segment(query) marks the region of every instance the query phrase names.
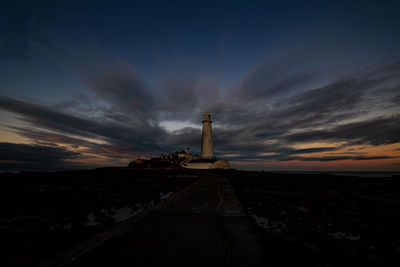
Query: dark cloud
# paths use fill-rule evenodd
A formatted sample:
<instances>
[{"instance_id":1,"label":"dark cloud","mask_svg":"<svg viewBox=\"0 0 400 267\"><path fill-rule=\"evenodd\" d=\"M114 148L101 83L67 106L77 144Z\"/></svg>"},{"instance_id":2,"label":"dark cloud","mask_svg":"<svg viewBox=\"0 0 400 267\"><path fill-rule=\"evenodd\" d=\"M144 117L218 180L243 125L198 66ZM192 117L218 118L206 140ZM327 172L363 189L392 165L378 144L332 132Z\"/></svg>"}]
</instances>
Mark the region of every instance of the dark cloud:
<instances>
[{"instance_id":1,"label":"dark cloud","mask_svg":"<svg viewBox=\"0 0 400 267\"><path fill-rule=\"evenodd\" d=\"M136 148L136 150L152 150L157 149L158 145L156 141L163 132L163 130L157 126L150 126L146 123L137 122L127 126L124 122L112 121L99 121L95 119L79 117L57 111L47 107L25 102L2 96L0 96L0 107L4 109L20 115L21 120L28 123L33 127L45 129L55 132L55 134L46 133L54 138L61 138L61 136L70 135L96 139L113 144L123 145ZM32 136L33 132L19 129L22 134ZM41 131L42 136L45 133Z\"/></svg>"},{"instance_id":2,"label":"dark cloud","mask_svg":"<svg viewBox=\"0 0 400 267\"><path fill-rule=\"evenodd\" d=\"M369 120L345 124L344 125L340 125L329 130L317 130L309 131L288 135L282 138L290 142L306 142L326 140L331 141L346 141L350 144L364 144L379 145L390 144L400 142L400 118L390 118L380 117Z\"/></svg>"},{"instance_id":3,"label":"dark cloud","mask_svg":"<svg viewBox=\"0 0 400 267\"><path fill-rule=\"evenodd\" d=\"M362 53L360 49L356 51L344 42L340 44L328 41L332 36L326 33L319 33L319 36L327 34L326 38L315 40L303 40L289 45L280 51L265 58L258 67L254 68L248 72L236 89L235 94L237 98L255 102L276 100L279 98L286 97L326 85L342 79L342 77L349 76L349 72L354 77L354 71L364 64L365 59L368 56ZM341 57L335 55L340 51ZM353 62L348 62L351 56ZM379 70L379 72L385 72L388 70Z\"/></svg>"},{"instance_id":4,"label":"dark cloud","mask_svg":"<svg viewBox=\"0 0 400 267\"><path fill-rule=\"evenodd\" d=\"M199 140L201 140L201 130L189 127L187 127L173 132L164 136L163 142L172 146L180 146L196 148L199 144Z\"/></svg>"},{"instance_id":5,"label":"dark cloud","mask_svg":"<svg viewBox=\"0 0 400 267\"><path fill-rule=\"evenodd\" d=\"M352 76L323 87L302 92L286 98L282 98L272 105L260 106L246 103L244 99L242 103L226 104L220 109L221 114L217 114L220 124L231 126L233 129L216 129L217 148L224 151L243 152L250 154L254 152L277 152L297 142L334 141L344 141L350 144L363 144L374 145L389 144L398 142L399 122L397 118L400 110L397 106L393 106L391 102L398 94L391 88L397 88L400 84L400 69L397 64L391 64L387 66L365 70L356 73ZM268 140L275 141L273 145L268 144ZM393 113L387 114L388 109ZM362 120L363 117L370 118Z\"/></svg>"},{"instance_id":6,"label":"dark cloud","mask_svg":"<svg viewBox=\"0 0 400 267\"><path fill-rule=\"evenodd\" d=\"M324 162L329 161L348 160L370 160L385 159L396 158L398 157L382 156L369 156L371 157L365 156L327 156L323 157L291 157L284 159L279 159L279 161L288 161L292 160L309 161L319 161Z\"/></svg>"},{"instance_id":7,"label":"dark cloud","mask_svg":"<svg viewBox=\"0 0 400 267\"><path fill-rule=\"evenodd\" d=\"M178 148L190 147L194 152L200 152L201 130L189 127L173 132L168 132L158 125L164 120L191 121L200 125L203 111L211 111L214 122L215 151L220 154L241 154L233 159L242 160L271 160L282 161L289 160L316 161L384 159L389 157L371 157L357 153L350 155L336 155L320 157L300 157L299 154L335 151L343 148L323 147L293 150L295 143L324 141L329 142L343 142L348 145L386 145L400 142L400 110L396 103L400 86L400 63L365 69L326 85L312 89L292 90L298 83L309 86L313 72L305 68L294 73L279 75L279 70L287 68L282 65L276 71L269 66L245 78L238 90L223 92L219 85L218 79L196 79L189 76L172 76L165 80L157 94L150 90L138 77L135 71L129 65L120 62L106 67L101 66L89 72L81 72L81 79L98 97L80 96L69 101L52 106L40 105L0 95L0 108L16 114L28 127L8 127L11 131L37 142L52 142L69 144L76 147L87 147L92 153L112 158L135 156L139 154L152 155L159 153L166 153ZM268 93L275 90L289 94L282 93L279 98L268 99ZM264 85L262 79L266 79L275 75L273 84Z\"/></svg>"},{"instance_id":8,"label":"dark cloud","mask_svg":"<svg viewBox=\"0 0 400 267\"><path fill-rule=\"evenodd\" d=\"M163 88L163 99L159 99L161 103L158 108L169 113L187 112L191 112L197 107L199 99L199 93L196 89L196 84L193 79L184 75L180 75L176 77L175 76L171 77L167 80L165 80L162 86Z\"/></svg>"},{"instance_id":9,"label":"dark cloud","mask_svg":"<svg viewBox=\"0 0 400 267\"><path fill-rule=\"evenodd\" d=\"M69 151L65 148L52 144L41 145L37 144L24 144L4 143L0 143L0 169L3 170L53 170L74 168L79 167L79 164L66 161L72 159L77 159L83 157L80 153Z\"/></svg>"},{"instance_id":10,"label":"dark cloud","mask_svg":"<svg viewBox=\"0 0 400 267\"><path fill-rule=\"evenodd\" d=\"M27 128L12 126L6 127L12 132L32 140L35 140L41 143L51 142L56 143L69 144L77 148L81 146L92 148L98 147L98 144L82 139L69 136L65 134L56 133L33 128Z\"/></svg>"},{"instance_id":11,"label":"dark cloud","mask_svg":"<svg viewBox=\"0 0 400 267\"><path fill-rule=\"evenodd\" d=\"M231 159L242 161L265 161L263 160L272 161L282 162L285 161L295 161L293 160L302 161L316 161L323 162L343 160L374 160L385 159L398 158L400 157L382 156L349 156L345 155L335 156L322 156L320 157L316 156L312 157L308 156L307 157L297 156L293 156L281 154L276 154L278 155L261 156L257 157L234 157Z\"/></svg>"},{"instance_id":12,"label":"dark cloud","mask_svg":"<svg viewBox=\"0 0 400 267\"><path fill-rule=\"evenodd\" d=\"M151 117L155 99L150 89L143 83L134 69L126 63L120 60L113 59L102 64L98 64L81 68L78 72L81 81L92 91L105 101L113 105L113 107L132 116L134 120L138 120L146 124Z\"/></svg>"},{"instance_id":13,"label":"dark cloud","mask_svg":"<svg viewBox=\"0 0 400 267\"><path fill-rule=\"evenodd\" d=\"M0 96L0 107L5 110L18 114L22 116L22 120L26 121L34 125L37 125L46 128L50 128L62 132L77 134L83 133L84 132L83 128L95 128L96 124L86 119L80 118L70 115L53 110L46 107L31 103L26 102L3 96Z\"/></svg>"},{"instance_id":14,"label":"dark cloud","mask_svg":"<svg viewBox=\"0 0 400 267\"><path fill-rule=\"evenodd\" d=\"M237 93L239 98L244 98L247 100L256 100L260 98L275 97L278 95L286 94L292 92L300 87L304 87L308 84L314 82L315 73L309 72L301 73L288 73L288 70L282 66L278 67L270 64L261 67L250 73L248 75L244 80L242 85ZM285 76L281 74L285 72Z\"/></svg>"},{"instance_id":15,"label":"dark cloud","mask_svg":"<svg viewBox=\"0 0 400 267\"><path fill-rule=\"evenodd\" d=\"M90 96L85 94L81 94L75 96L71 99L49 106L50 109L55 110L61 111L65 113L73 114L79 116L87 117L87 113L91 115L91 117L111 118L116 117L120 115L116 109L108 105L97 96ZM119 121L129 121L129 116L123 113L124 117L119 117Z\"/></svg>"},{"instance_id":16,"label":"dark cloud","mask_svg":"<svg viewBox=\"0 0 400 267\"><path fill-rule=\"evenodd\" d=\"M218 78L197 78L184 72L179 72L181 73L174 74L163 80L158 93L157 102L154 106L153 112L157 115L157 120L180 120L189 121L196 124L202 116L206 108L209 111L213 111L213 106L220 104L221 95ZM182 114L186 114L186 116L182 118Z\"/></svg>"},{"instance_id":17,"label":"dark cloud","mask_svg":"<svg viewBox=\"0 0 400 267\"><path fill-rule=\"evenodd\" d=\"M392 102L397 105L400 104L400 95L398 95L392 98ZM397 88L397 90L400 90L400 88Z\"/></svg>"},{"instance_id":18,"label":"dark cloud","mask_svg":"<svg viewBox=\"0 0 400 267\"><path fill-rule=\"evenodd\" d=\"M286 154L293 154L291 155L299 154L316 153L331 151L334 151L339 149L335 147L318 147L314 148L300 149L286 150Z\"/></svg>"},{"instance_id":19,"label":"dark cloud","mask_svg":"<svg viewBox=\"0 0 400 267\"><path fill-rule=\"evenodd\" d=\"M338 150L338 148L332 147L319 147L303 149L295 149L285 148L278 145L274 147L270 146L269 149L263 151L273 151L264 153L260 152L254 153L254 151L249 151L245 154L240 156L234 156L230 158L237 160L263 160L284 161L299 159L304 158L296 155L301 154L310 154L323 152L334 151ZM218 154L223 154L222 152ZM345 153L340 153L343 154ZM316 158L318 157L313 157Z\"/></svg>"}]
</instances>

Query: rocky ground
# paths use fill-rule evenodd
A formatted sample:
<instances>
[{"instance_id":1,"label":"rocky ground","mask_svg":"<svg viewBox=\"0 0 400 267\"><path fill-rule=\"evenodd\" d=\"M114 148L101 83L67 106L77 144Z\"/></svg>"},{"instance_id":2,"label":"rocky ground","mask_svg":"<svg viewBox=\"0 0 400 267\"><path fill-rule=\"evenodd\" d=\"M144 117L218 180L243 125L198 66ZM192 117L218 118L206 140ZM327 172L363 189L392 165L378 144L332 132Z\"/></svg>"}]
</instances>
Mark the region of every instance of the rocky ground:
<instances>
[{"instance_id":1,"label":"rocky ground","mask_svg":"<svg viewBox=\"0 0 400 267\"><path fill-rule=\"evenodd\" d=\"M325 174L317 175L283 174L272 174L248 172L243 172L229 176L237 195L249 214L253 217L258 225L266 246L265 252L271 266L400 266L400 177L386 178L365 178L334 176Z\"/></svg>"},{"instance_id":2,"label":"rocky ground","mask_svg":"<svg viewBox=\"0 0 400 267\"><path fill-rule=\"evenodd\" d=\"M2 256L0 260L0 266L17 265L25 265L34 266L73 246L102 232L169 197L171 193L179 190L192 183L199 176L194 172L171 170L134 170L112 169L97 169L99 170L32 173L28 172L19 174L0 173L0 249Z\"/></svg>"},{"instance_id":3,"label":"rocky ground","mask_svg":"<svg viewBox=\"0 0 400 267\"><path fill-rule=\"evenodd\" d=\"M258 226L257 231L263 242L266 257L270 266L397 266L400 261L400 177L384 178L362 178L327 175L275 174L227 170L214 172L229 179L246 212ZM152 170L98 169L98 170L43 173L0 174L0 250L2 254L0 266L15 265L35 266L76 245L95 236L166 199L174 192L182 189L205 176L211 176L208 171L182 170Z\"/></svg>"}]
</instances>

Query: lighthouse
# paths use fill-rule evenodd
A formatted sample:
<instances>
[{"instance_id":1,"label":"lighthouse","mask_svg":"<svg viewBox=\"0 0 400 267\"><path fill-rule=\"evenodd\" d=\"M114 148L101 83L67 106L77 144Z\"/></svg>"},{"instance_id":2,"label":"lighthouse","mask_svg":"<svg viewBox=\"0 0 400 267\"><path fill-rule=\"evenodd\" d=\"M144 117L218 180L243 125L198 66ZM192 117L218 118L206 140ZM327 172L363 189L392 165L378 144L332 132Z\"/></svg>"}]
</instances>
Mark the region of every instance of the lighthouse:
<instances>
[{"instance_id":1,"label":"lighthouse","mask_svg":"<svg viewBox=\"0 0 400 267\"><path fill-rule=\"evenodd\" d=\"M205 159L209 159L214 158L213 152L212 135L212 125L211 116L209 112L205 112L203 122L202 136L201 157L201 158Z\"/></svg>"},{"instance_id":2,"label":"lighthouse","mask_svg":"<svg viewBox=\"0 0 400 267\"><path fill-rule=\"evenodd\" d=\"M181 167L191 169L230 169L229 161L225 159L218 159L214 156L213 152L212 129L212 124L210 112L206 112L203 119L202 124L202 139L201 152L201 156L195 155L190 155L188 152L189 156L186 160L183 160L180 164Z\"/></svg>"}]
</instances>

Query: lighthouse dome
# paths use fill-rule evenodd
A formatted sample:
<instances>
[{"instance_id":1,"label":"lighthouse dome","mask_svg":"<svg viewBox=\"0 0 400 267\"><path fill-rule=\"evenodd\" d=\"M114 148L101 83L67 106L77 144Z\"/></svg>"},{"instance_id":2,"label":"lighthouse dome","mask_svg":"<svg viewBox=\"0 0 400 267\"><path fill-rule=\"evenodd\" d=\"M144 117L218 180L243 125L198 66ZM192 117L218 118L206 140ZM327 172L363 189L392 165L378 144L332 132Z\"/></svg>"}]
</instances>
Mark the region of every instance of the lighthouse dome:
<instances>
[{"instance_id":1,"label":"lighthouse dome","mask_svg":"<svg viewBox=\"0 0 400 267\"><path fill-rule=\"evenodd\" d=\"M205 112L204 116L204 120L207 121L211 120L211 116L209 112Z\"/></svg>"}]
</instances>

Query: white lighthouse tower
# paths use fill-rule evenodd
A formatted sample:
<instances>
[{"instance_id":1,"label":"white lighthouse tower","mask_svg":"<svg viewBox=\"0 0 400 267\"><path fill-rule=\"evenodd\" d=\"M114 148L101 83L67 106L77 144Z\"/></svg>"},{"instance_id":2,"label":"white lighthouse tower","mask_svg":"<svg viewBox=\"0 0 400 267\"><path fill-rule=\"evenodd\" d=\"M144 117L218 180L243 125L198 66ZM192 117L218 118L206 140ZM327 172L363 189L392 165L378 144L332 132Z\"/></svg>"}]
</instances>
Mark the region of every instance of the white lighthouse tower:
<instances>
[{"instance_id":1,"label":"white lighthouse tower","mask_svg":"<svg viewBox=\"0 0 400 267\"><path fill-rule=\"evenodd\" d=\"M203 123L202 136L201 157L201 158L208 159L214 158L213 152L212 135L212 129L211 124L212 124L210 112L206 112L204 115Z\"/></svg>"},{"instance_id":2,"label":"white lighthouse tower","mask_svg":"<svg viewBox=\"0 0 400 267\"><path fill-rule=\"evenodd\" d=\"M219 159L215 158L213 153L212 130L212 123L210 113L206 112L204 115L203 123L202 136L201 157L195 155L190 157L186 160L182 161L180 166L184 168L193 169L230 169L229 161L225 159Z\"/></svg>"}]
</instances>

